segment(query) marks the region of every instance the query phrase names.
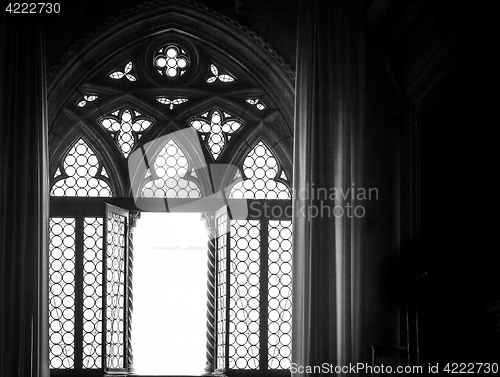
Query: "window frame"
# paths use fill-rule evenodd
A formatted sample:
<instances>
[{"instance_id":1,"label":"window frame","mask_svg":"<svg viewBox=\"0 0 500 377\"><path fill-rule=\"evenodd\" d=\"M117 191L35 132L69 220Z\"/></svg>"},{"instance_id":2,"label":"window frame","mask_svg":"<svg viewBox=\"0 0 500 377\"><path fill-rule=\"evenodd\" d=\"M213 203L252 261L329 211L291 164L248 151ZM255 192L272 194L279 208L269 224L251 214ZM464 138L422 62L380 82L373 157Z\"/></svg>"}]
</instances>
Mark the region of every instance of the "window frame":
<instances>
[{"instance_id":1,"label":"window frame","mask_svg":"<svg viewBox=\"0 0 500 377\"><path fill-rule=\"evenodd\" d=\"M217 162L241 166L248 151L246 147L262 139L271 147L292 183L292 160L294 97L294 73L274 49L245 27L212 10L191 2L156 3L151 2L123 13L90 37L82 39L48 74L48 104L50 177L51 181L66 152L78 137L84 137L108 172L113 196L108 198L51 197L51 216L77 211L78 216L101 217L103 202L138 210L130 194L130 184L125 160L111 137L97 123L97 118L128 105L147 116L153 114L162 127L152 127L140 138L143 144L177 130L184 128L189 117L216 107L223 108L235 116L245 116L246 127L238 132L238 141L228 144ZM162 89L147 66L147 61L166 40L182 45L190 56L192 66L206 68L187 72L175 81L184 83L170 92L178 96L191 92L197 99L170 109L156 101L156 97L163 94ZM212 74L209 67L212 62L218 66L220 74L229 73L235 78L239 86L232 91L226 91L226 97L220 95L221 90L228 87L218 80L210 85L217 89L207 98L196 97L207 87L196 83ZM133 61L132 72L139 80L116 82L114 86L106 82L107 74L125 65L129 61ZM263 111L246 102L244 98L260 98L267 108ZM86 93L99 96L81 107L77 105ZM232 98L241 94L241 103L236 103ZM181 90L183 86L193 86L188 92ZM150 98L144 99L144 91L149 92ZM61 371L50 370L54 376ZM205 159L210 162L209 155L205 152ZM202 208L208 212L216 209ZM174 119L173 113L181 116ZM140 59L145 50L145 58ZM90 375L95 371L86 371Z\"/></svg>"},{"instance_id":2,"label":"window frame","mask_svg":"<svg viewBox=\"0 0 500 377\"><path fill-rule=\"evenodd\" d=\"M264 300L260 299L260 343L265 345L266 355L263 356L262 346L259 351L260 364L258 370L251 369L247 370L233 369L228 368L228 354L226 353L226 368L222 370L216 368L217 351L214 355L213 365L215 366L214 375L225 374L236 377L253 375L274 376L290 376L290 370L268 370L267 365L268 328L267 324L267 263L262 262L267 257L268 221L280 220L291 221L291 205L292 200L277 199L273 200L267 199L262 200L254 199L228 199L229 208L245 200L248 211L248 218L233 218L229 220L257 220L260 224L261 250L266 252L260 255L260 265L266 268L260 270L261 282L260 297L266 296ZM96 198L92 197L51 197L50 217L70 217L75 218L76 226L75 238L77 243L75 257L75 284L80 287L75 290L76 308L81 307L82 293L83 267L81 261L83 257L83 223L85 218L99 217L103 219L103 229L105 225L106 207L110 206L127 209L133 217L144 210L137 207L133 198L123 197ZM83 352L82 343L83 328L81 311L75 310L77 318L75 326L75 369L51 369L51 376L90 376L101 375L106 372L104 361L104 332L105 310L104 301L106 280L104 270L105 234L103 230L103 264L102 298L103 306L102 325L103 333L101 345L101 369L82 369L81 361ZM206 202L197 208L192 206L192 212L203 212L209 217L215 215L216 209L211 202ZM129 219L130 226L127 235L127 258L133 258L133 242L130 237L130 232L133 228L134 219ZM264 216L262 209L263 205L280 209L281 216ZM217 304L214 304L214 327L217 332ZM139 375L133 374L133 369L128 372L125 368L116 373ZM125 292L129 291L130 276L126 276L127 285ZM186 203L185 199L168 199L180 203ZM213 286L217 287L217 281L213 281ZM126 350L129 363L131 357ZM126 307L127 317L131 314ZM217 293L213 294L217 303ZM217 333L215 333L215 341L217 341ZM216 342L213 347L217 349ZM216 244L214 251L218 249Z\"/></svg>"}]
</instances>

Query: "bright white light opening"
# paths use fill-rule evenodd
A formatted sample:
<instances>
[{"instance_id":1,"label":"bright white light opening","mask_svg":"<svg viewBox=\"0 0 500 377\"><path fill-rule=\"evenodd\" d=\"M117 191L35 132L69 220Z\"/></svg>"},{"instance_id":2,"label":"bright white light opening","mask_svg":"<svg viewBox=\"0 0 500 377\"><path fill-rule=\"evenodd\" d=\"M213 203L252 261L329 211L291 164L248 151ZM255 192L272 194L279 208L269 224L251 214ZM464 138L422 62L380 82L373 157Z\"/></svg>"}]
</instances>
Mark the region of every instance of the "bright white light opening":
<instances>
[{"instance_id":1,"label":"bright white light opening","mask_svg":"<svg viewBox=\"0 0 500 377\"><path fill-rule=\"evenodd\" d=\"M132 347L134 358L134 372L138 374L199 375L203 373L205 365L206 318L207 246L208 237L200 213L142 213L134 233L133 300L134 306L132 320Z\"/></svg>"}]
</instances>

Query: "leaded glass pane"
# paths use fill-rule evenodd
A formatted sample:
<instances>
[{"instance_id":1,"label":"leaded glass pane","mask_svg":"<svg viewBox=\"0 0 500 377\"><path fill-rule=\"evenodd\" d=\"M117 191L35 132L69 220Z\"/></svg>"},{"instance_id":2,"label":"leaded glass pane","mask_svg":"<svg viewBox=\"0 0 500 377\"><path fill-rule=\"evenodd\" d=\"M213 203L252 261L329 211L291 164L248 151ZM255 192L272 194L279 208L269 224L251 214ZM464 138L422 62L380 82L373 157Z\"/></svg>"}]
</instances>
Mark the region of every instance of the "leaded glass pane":
<instances>
[{"instance_id":1,"label":"leaded glass pane","mask_svg":"<svg viewBox=\"0 0 500 377\"><path fill-rule=\"evenodd\" d=\"M51 218L49 222L50 243L49 248L49 355L50 369L74 369L75 357L75 347L74 343L75 335L75 218Z\"/></svg>"},{"instance_id":2,"label":"leaded glass pane","mask_svg":"<svg viewBox=\"0 0 500 377\"><path fill-rule=\"evenodd\" d=\"M156 53L154 57L154 64L155 68L159 74L169 78L173 78L178 77L184 75L188 68L190 63L189 57L185 50L177 45L171 44L166 46L159 49Z\"/></svg>"},{"instance_id":3,"label":"leaded glass pane","mask_svg":"<svg viewBox=\"0 0 500 377\"><path fill-rule=\"evenodd\" d=\"M107 224L106 271L106 367L111 369L124 368L124 358L125 354L124 345L125 340L124 336L125 330L125 262L126 244L125 240L126 234L126 217L114 213L108 212Z\"/></svg>"},{"instance_id":4,"label":"leaded glass pane","mask_svg":"<svg viewBox=\"0 0 500 377\"><path fill-rule=\"evenodd\" d=\"M188 99L186 98L171 98L163 97L159 97L158 96L157 101L163 104L168 105L170 110L174 110L173 109L175 105L179 105L188 101Z\"/></svg>"},{"instance_id":5,"label":"leaded glass pane","mask_svg":"<svg viewBox=\"0 0 500 377\"><path fill-rule=\"evenodd\" d=\"M233 76L226 72L221 74L219 69L216 65L212 63L210 66L211 77L210 75L205 82L209 83L213 83L217 81L217 80L221 82L226 83L232 82L236 79Z\"/></svg>"},{"instance_id":6,"label":"leaded glass pane","mask_svg":"<svg viewBox=\"0 0 500 377\"><path fill-rule=\"evenodd\" d=\"M153 119L142 115L142 114L137 111L126 108L116 111L102 118L98 121L104 129L110 132L124 157L127 158L144 132L154 123Z\"/></svg>"},{"instance_id":7,"label":"leaded glass pane","mask_svg":"<svg viewBox=\"0 0 500 377\"><path fill-rule=\"evenodd\" d=\"M133 82L137 80L136 76L131 73L133 68L133 64L130 60L125 66L122 72L120 69L113 72L109 75L109 77L115 80L119 80L123 78L124 77L129 81Z\"/></svg>"},{"instance_id":8,"label":"leaded glass pane","mask_svg":"<svg viewBox=\"0 0 500 377\"><path fill-rule=\"evenodd\" d=\"M95 95L84 94L83 97L77 104L78 107L85 107L88 102L92 102L98 98L98 97L99 96Z\"/></svg>"},{"instance_id":9,"label":"leaded glass pane","mask_svg":"<svg viewBox=\"0 0 500 377\"><path fill-rule=\"evenodd\" d=\"M282 221L270 220L268 227L268 344L268 365L269 369L289 369L291 361L291 348L292 284L292 249L291 238L292 234L291 225L291 221Z\"/></svg>"},{"instance_id":10,"label":"leaded glass pane","mask_svg":"<svg viewBox=\"0 0 500 377\"><path fill-rule=\"evenodd\" d=\"M277 159L263 141L260 141L250 152L245 159L243 165L243 172L246 179L238 181L234 184L230 192L230 198L241 199L291 199L291 195L289 187L284 183L276 179L281 168Z\"/></svg>"},{"instance_id":11,"label":"leaded glass pane","mask_svg":"<svg viewBox=\"0 0 500 377\"><path fill-rule=\"evenodd\" d=\"M230 280L229 341L229 369L259 369L260 337L260 229L259 220L239 220L231 222L230 261Z\"/></svg>"},{"instance_id":12,"label":"leaded glass pane","mask_svg":"<svg viewBox=\"0 0 500 377\"><path fill-rule=\"evenodd\" d=\"M258 98L250 98L246 99L247 104L248 103L255 106L258 110L263 111L266 107L266 105Z\"/></svg>"},{"instance_id":13,"label":"leaded glass pane","mask_svg":"<svg viewBox=\"0 0 500 377\"><path fill-rule=\"evenodd\" d=\"M154 171L148 170L145 178L151 179L142 187L142 196L150 198L197 198L201 197L201 190L195 178L195 173L186 155L173 139L169 139L166 143L157 156L154 161Z\"/></svg>"},{"instance_id":14,"label":"leaded glass pane","mask_svg":"<svg viewBox=\"0 0 500 377\"><path fill-rule=\"evenodd\" d=\"M84 218L84 225L83 273L83 305L82 309L83 315L83 369L89 369L101 368L102 323L102 256L103 218Z\"/></svg>"},{"instance_id":15,"label":"leaded glass pane","mask_svg":"<svg viewBox=\"0 0 500 377\"><path fill-rule=\"evenodd\" d=\"M112 191L109 185L103 178L103 167L95 153L87 144L83 139L79 139L71 148L64 159L63 164L63 173L59 168L55 173L54 177L59 179L53 184L51 191L51 196L106 197L112 196Z\"/></svg>"},{"instance_id":16,"label":"leaded glass pane","mask_svg":"<svg viewBox=\"0 0 500 377\"><path fill-rule=\"evenodd\" d=\"M204 113L197 117L190 119L189 124L202 134L203 139L209 148L215 160L217 159L227 143L232 134L239 130L243 123L240 119L238 119L226 112L222 112L216 109L212 111Z\"/></svg>"}]
</instances>

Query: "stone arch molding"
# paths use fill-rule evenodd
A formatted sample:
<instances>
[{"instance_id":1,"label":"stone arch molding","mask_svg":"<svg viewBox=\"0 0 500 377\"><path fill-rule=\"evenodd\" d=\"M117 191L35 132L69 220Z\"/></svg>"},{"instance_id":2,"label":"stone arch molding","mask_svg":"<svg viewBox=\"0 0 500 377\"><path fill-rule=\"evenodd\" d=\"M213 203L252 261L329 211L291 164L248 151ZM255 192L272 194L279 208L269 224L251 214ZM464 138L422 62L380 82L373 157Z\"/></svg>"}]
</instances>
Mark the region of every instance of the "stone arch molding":
<instances>
[{"instance_id":1,"label":"stone arch molding","mask_svg":"<svg viewBox=\"0 0 500 377\"><path fill-rule=\"evenodd\" d=\"M133 98L139 98L141 112L156 118L156 129L143 132L144 140L150 140L159 127L168 128L172 114L178 110L178 120L188 127L187 118L198 114L204 105L207 111L211 110L211 100L207 100L206 93L210 85L218 85L216 92L228 91L228 96L242 100L233 108L239 108L238 113L233 115L249 119L248 124L261 127L262 122L256 121L256 117L261 117L270 129L273 140L287 140L280 147L280 158L290 180L291 174L293 127L294 85L293 73L274 50L248 29L220 14L196 2L175 0L159 3L151 1L124 12L72 48L49 75L48 90L49 130L49 146L51 150L51 172L59 162L63 154L60 140L72 139L72 126L87 128L86 134L98 134L103 145L112 145L110 137L99 125L96 119L109 115L110 111L125 106L132 108ZM173 43L184 47L189 55L192 70L177 79L178 85L171 85L172 80L161 77L148 67L159 45ZM123 186L128 163L110 155L108 171L116 171L120 179L114 180ZM218 74L230 74L239 84L224 86L221 82L207 83L207 78L215 74L211 67L214 63L219 69ZM137 77L136 81L123 78L111 86L108 74L119 69L125 75L127 62L133 62L133 69L127 72ZM159 96L184 97L191 98L176 109L156 101ZM245 96L260 99L266 106L265 110L258 109L255 104L244 103ZM77 105L89 95L97 95L96 99L89 101L82 108ZM130 187L115 187L114 192L125 193L132 191ZM252 145L252 140L240 140L238 145ZM246 130L241 137L252 137L253 132Z\"/></svg>"}]
</instances>

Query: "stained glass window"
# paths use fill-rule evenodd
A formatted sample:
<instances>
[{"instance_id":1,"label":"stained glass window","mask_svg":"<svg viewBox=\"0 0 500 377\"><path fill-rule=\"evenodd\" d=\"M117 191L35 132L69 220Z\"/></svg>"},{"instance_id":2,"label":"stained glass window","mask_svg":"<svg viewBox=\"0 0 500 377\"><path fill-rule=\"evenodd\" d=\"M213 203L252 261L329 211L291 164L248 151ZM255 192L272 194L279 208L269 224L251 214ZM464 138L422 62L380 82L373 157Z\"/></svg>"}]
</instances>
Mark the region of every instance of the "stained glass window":
<instances>
[{"instance_id":1,"label":"stained glass window","mask_svg":"<svg viewBox=\"0 0 500 377\"><path fill-rule=\"evenodd\" d=\"M188 159L185 152L181 149L173 139L169 139L154 160L153 169L147 172L145 178L150 180L142 187L142 196L149 198L197 198L201 197L201 192L200 187L197 182L197 176Z\"/></svg>"},{"instance_id":2,"label":"stained glass window","mask_svg":"<svg viewBox=\"0 0 500 377\"><path fill-rule=\"evenodd\" d=\"M153 124L154 120L151 118L144 116L137 111L125 108L121 110L117 110L110 114L100 119L99 122L103 128L110 132L124 157L127 158L144 132Z\"/></svg>"},{"instance_id":3,"label":"stained glass window","mask_svg":"<svg viewBox=\"0 0 500 377\"><path fill-rule=\"evenodd\" d=\"M170 38L170 32L156 34L141 53L139 43L130 52L121 47L119 55L130 53L129 58L112 67L104 60L105 71L90 72L64 105L71 119L76 119L85 134L67 149L62 159L52 161L51 197L111 197L118 192L149 198L196 199L218 187L217 169L242 156L237 173L223 178L231 181L225 196L232 199L291 199L290 181L278 156L267 141L285 139L289 131L282 131L282 113L267 91L248 74L244 63L225 58L221 49L214 54L207 48L200 48L197 40L184 43L185 34ZM132 325L129 321L132 309L132 237L128 227L129 215L114 213L101 217L104 203L133 203L123 198L72 200L54 198L51 206L49 263L50 273L50 368L55 369L72 369L71 373L129 373L132 357L128 336ZM228 211L216 220L217 227L225 230L213 243L210 308L211 341L212 354L209 359L219 371L245 370L264 375L270 370L281 370L290 368L291 337L291 222L280 218L257 217L232 219ZM144 160L144 170L134 176L140 180L137 185L127 180L131 163L136 155ZM59 126L65 124L58 118L54 124L54 132L61 140L73 134ZM174 132L187 130L193 135L190 140L200 144L186 146ZM272 127L271 136L254 143L252 125L264 133ZM208 169L202 173L194 168L204 158ZM146 147L157 135L161 140L146 154ZM112 150L102 154L104 145L112 146ZM230 156L230 151L237 151L237 156ZM104 59L116 59L110 55Z\"/></svg>"},{"instance_id":4,"label":"stained glass window","mask_svg":"<svg viewBox=\"0 0 500 377\"><path fill-rule=\"evenodd\" d=\"M189 121L190 125L202 134L202 138L208 146L215 160L217 159L233 134L241 128L243 124L241 120L236 118L227 112L215 109L210 112L206 112L197 117L193 118Z\"/></svg>"},{"instance_id":5,"label":"stained glass window","mask_svg":"<svg viewBox=\"0 0 500 377\"><path fill-rule=\"evenodd\" d=\"M173 78L181 76L186 72L189 66L190 60L185 50L179 46L174 44L173 44L160 48L156 53L154 57L154 62L155 68L159 74L169 78Z\"/></svg>"},{"instance_id":6,"label":"stained glass window","mask_svg":"<svg viewBox=\"0 0 500 377\"><path fill-rule=\"evenodd\" d=\"M107 197L112 196L112 191L106 179L108 175L94 152L83 139L79 139L70 149L63 160L63 166L58 169L53 177L58 179L53 185L51 191L51 196L69 196L92 197Z\"/></svg>"},{"instance_id":7,"label":"stained glass window","mask_svg":"<svg viewBox=\"0 0 500 377\"><path fill-rule=\"evenodd\" d=\"M243 169L244 179L235 183L230 191L230 197L237 199L291 199L291 195L286 175L279 164L278 160L271 151L269 147L261 140L250 152L245 159L243 165Z\"/></svg>"}]
</instances>

